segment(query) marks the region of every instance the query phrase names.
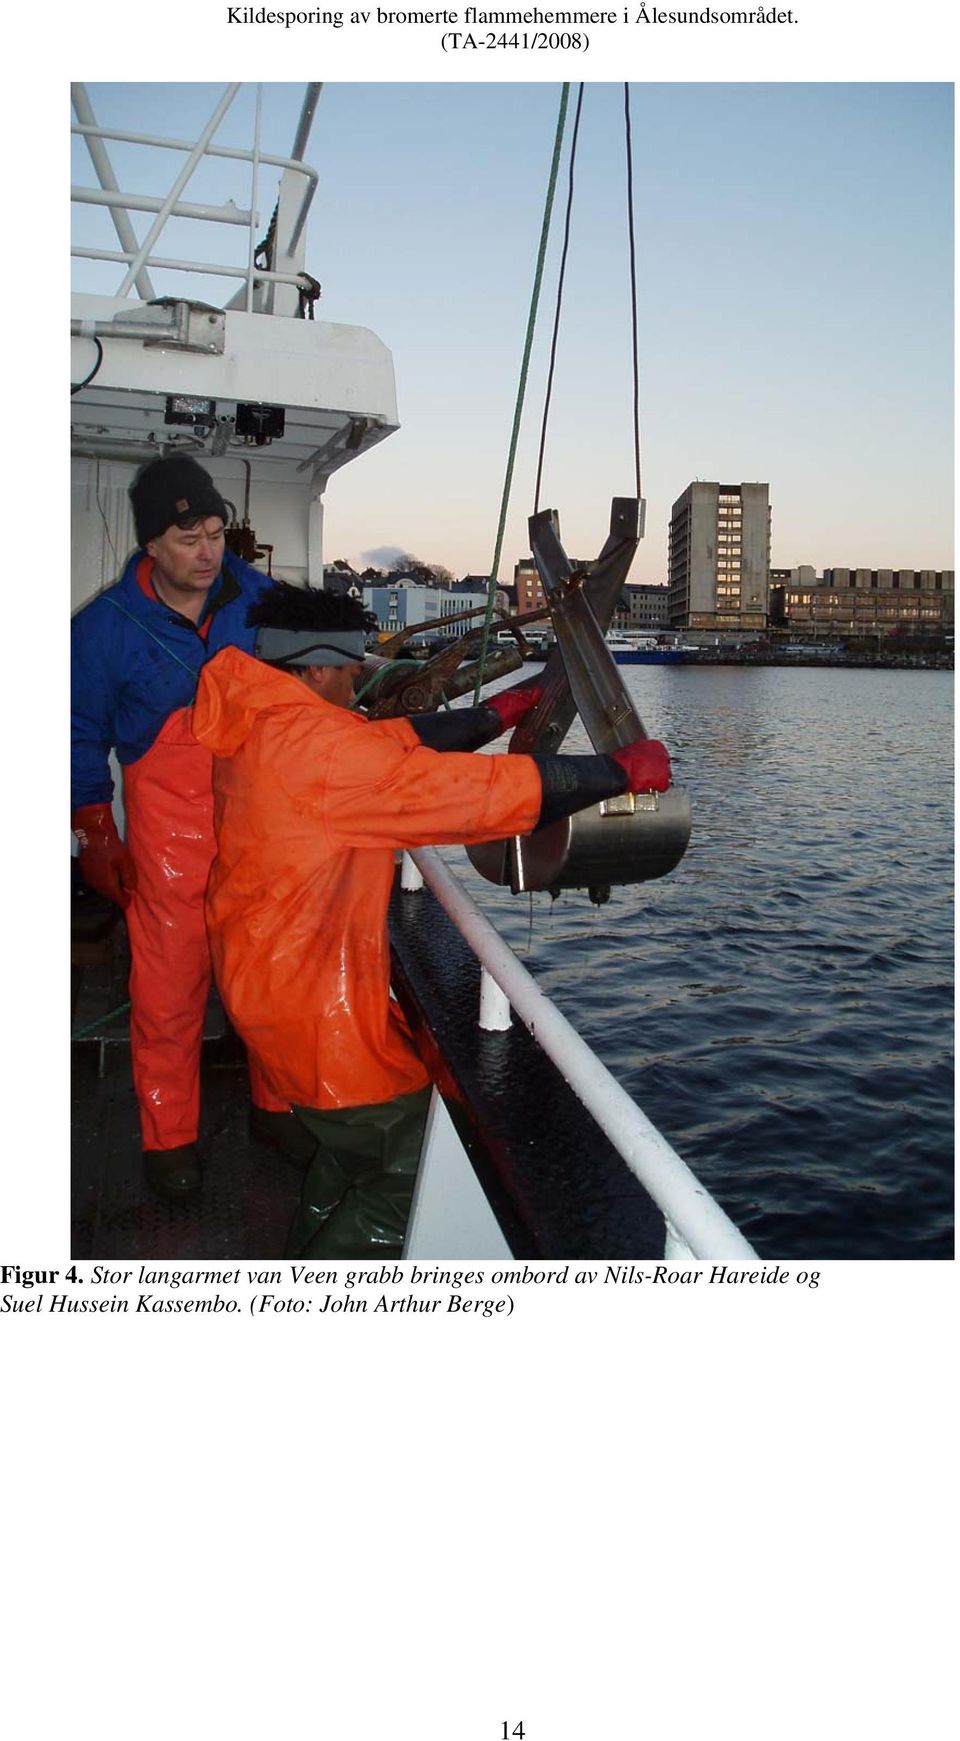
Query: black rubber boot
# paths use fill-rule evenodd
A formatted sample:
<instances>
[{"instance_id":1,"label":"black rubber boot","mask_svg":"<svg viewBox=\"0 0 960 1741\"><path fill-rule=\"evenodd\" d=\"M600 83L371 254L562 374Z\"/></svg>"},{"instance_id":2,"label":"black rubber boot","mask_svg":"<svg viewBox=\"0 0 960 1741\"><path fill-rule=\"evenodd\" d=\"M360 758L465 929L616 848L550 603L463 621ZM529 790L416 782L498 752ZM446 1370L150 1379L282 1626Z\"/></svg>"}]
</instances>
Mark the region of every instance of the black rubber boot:
<instances>
[{"instance_id":1,"label":"black rubber boot","mask_svg":"<svg viewBox=\"0 0 960 1741\"><path fill-rule=\"evenodd\" d=\"M159 1196L172 1201L184 1201L199 1194L202 1182L202 1170L200 1156L196 1144L191 1143L169 1149L144 1151L145 1172L148 1183Z\"/></svg>"},{"instance_id":2,"label":"black rubber boot","mask_svg":"<svg viewBox=\"0 0 960 1741\"><path fill-rule=\"evenodd\" d=\"M316 1149L316 1140L293 1112L270 1111L252 1104L250 1124L252 1134L270 1143L290 1163L304 1169L310 1164Z\"/></svg>"}]
</instances>

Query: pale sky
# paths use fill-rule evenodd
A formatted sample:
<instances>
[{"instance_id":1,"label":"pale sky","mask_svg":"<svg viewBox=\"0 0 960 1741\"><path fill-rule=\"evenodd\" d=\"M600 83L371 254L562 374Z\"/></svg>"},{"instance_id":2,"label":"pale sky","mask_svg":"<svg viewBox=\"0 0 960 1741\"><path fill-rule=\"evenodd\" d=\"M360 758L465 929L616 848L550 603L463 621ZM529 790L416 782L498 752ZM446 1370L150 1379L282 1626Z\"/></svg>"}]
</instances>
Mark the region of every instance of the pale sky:
<instances>
[{"instance_id":1,"label":"pale sky","mask_svg":"<svg viewBox=\"0 0 960 1741\"><path fill-rule=\"evenodd\" d=\"M635 84L631 85L641 373L640 412L647 533L630 578L664 581L670 505L692 479L769 482L775 565L953 567L952 222L952 89L946 84ZM317 318L370 327L393 351L401 431L330 481L324 555L363 563L369 552L401 548L460 573L489 571L559 98L558 84L326 84L306 154L322 178L310 220L307 268L324 286ZM605 537L611 495L632 493L631 378L622 86L587 85L580 136L567 282L541 506L557 507L569 554L592 557ZM500 575L525 553L564 211L574 86ZM191 137L213 109L218 85L89 85L99 121ZM288 151L304 87L271 84L264 94L264 149ZM183 197L247 200L246 170L211 164ZM253 91L244 89L216 137L246 142ZM74 265L78 286L114 290L120 269ZM143 154L111 146L116 165L146 190ZM83 221L115 247L105 213L87 210ZM93 181L84 146L75 143L74 179ZM241 230L209 232L208 246L245 243ZM265 176L261 202L266 227L274 192ZM173 290L172 276L155 273L157 289ZM180 252L174 228L162 251ZM191 251L202 226L189 225Z\"/></svg>"}]
</instances>

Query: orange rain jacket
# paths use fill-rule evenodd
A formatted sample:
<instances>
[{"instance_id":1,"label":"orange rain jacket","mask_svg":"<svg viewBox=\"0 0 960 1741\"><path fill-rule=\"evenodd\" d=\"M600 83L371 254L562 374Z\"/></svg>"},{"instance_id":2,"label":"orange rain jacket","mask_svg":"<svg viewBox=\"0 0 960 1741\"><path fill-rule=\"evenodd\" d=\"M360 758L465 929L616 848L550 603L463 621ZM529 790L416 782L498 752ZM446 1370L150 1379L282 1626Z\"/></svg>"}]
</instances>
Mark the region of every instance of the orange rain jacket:
<instances>
[{"instance_id":1,"label":"orange rain jacket","mask_svg":"<svg viewBox=\"0 0 960 1741\"><path fill-rule=\"evenodd\" d=\"M386 920L396 849L432 844L472 843L530 831L539 817L543 793L535 763L530 757L440 753L424 747L407 719L374 722L316 696L301 680L230 647L216 656L202 671L193 714L194 733L214 754L215 817L218 851L207 890L206 909L215 974L228 1014L276 1094L317 1109L378 1103L420 1089L428 1080L401 1012L389 995L390 962Z\"/></svg>"}]
</instances>

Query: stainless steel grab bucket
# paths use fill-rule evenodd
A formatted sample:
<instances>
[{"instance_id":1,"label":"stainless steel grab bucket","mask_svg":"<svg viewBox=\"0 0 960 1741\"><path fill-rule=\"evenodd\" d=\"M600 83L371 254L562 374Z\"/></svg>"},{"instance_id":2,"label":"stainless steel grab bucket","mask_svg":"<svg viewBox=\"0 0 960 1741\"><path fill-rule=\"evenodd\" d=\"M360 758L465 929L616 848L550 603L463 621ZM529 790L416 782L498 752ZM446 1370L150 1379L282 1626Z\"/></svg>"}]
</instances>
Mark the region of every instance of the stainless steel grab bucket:
<instances>
[{"instance_id":1,"label":"stainless steel grab bucket","mask_svg":"<svg viewBox=\"0 0 960 1741\"><path fill-rule=\"evenodd\" d=\"M468 847L468 855L476 870L489 881L511 887L514 893L587 888L593 900L604 900L611 887L659 878L674 869L686 850L691 830L691 806L684 792L672 788L664 793L644 793L614 798L563 819L526 836Z\"/></svg>"}]
</instances>

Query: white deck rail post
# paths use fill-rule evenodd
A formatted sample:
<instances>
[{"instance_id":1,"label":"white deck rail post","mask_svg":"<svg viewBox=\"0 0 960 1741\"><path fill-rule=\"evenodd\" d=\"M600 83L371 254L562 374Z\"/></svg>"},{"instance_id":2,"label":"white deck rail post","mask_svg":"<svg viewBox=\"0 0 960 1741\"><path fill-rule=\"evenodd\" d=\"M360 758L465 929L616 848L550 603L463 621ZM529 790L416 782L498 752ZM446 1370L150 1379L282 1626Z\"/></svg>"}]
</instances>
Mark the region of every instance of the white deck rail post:
<instances>
[{"instance_id":1,"label":"white deck rail post","mask_svg":"<svg viewBox=\"0 0 960 1741\"><path fill-rule=\"evenodd\" d=\"M424 879L412 855L405 851L402 856L401 869L401 888L408 892L416 892L424 887Z\"/></svg>"},{"instance_id":2,"label":"white deck rail post","mask_svg":"<svg viewBox=\"0 0 960 1741\"><path fill-rule=\"evenodd\" d=\"M479 1027L485 1031L507 1031L511 1025L510 1001L484 965L481 970L480 1002L479 1011Z\"/></svg>"}]
</instances>

